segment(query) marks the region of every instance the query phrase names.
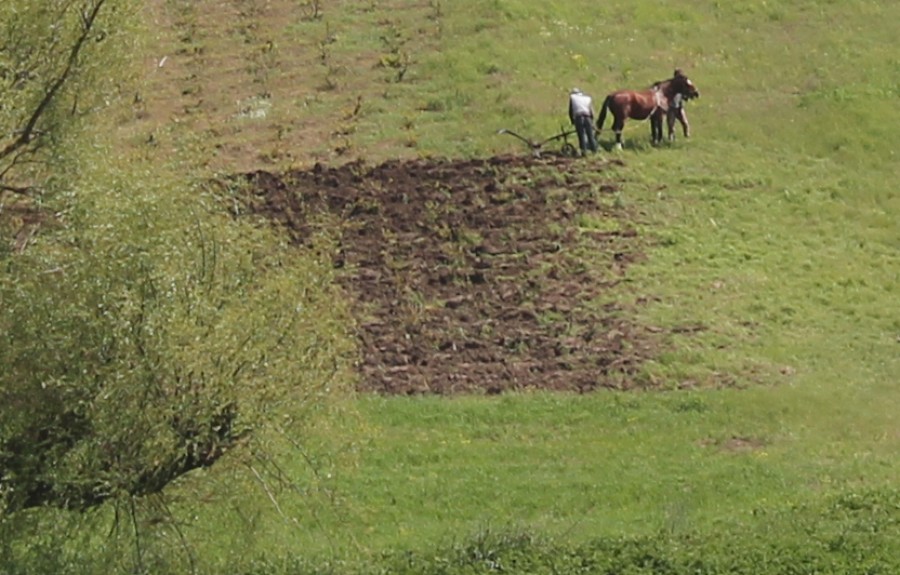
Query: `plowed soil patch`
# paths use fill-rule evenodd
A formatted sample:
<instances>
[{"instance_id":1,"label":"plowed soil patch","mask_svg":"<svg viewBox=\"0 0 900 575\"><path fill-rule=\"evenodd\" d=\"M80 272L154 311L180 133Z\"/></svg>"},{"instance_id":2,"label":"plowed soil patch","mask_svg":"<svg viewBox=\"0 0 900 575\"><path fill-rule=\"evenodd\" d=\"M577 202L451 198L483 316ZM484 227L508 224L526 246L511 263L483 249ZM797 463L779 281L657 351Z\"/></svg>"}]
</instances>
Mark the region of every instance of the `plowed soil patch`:
<instances>
[{"instance_id":1,"label":"plowed soil patch","mask_svg":"<svg viewBox=\"0 0 900 575\"><path fill-rule=\"evenodd\" d=\"M249 184L248 205L286 228L298 245L310 241L313 231L328 225L339 243L332 256L344 288L353 298L360 350L360 389L390 394L500 393L506 390L541 388L586 391L602 387L629 388L642 361L654 354L652 333L635 325L621 306L600 304L605 291L615 289L629 263L641 257L641 242L625 210L612 201L618 185L597 174L584 178L585 164L566 158L499 157L479 160L390 162L372 167L359 163L278 174L255 172L241 177Z\"/></svg>"}]
</instances>

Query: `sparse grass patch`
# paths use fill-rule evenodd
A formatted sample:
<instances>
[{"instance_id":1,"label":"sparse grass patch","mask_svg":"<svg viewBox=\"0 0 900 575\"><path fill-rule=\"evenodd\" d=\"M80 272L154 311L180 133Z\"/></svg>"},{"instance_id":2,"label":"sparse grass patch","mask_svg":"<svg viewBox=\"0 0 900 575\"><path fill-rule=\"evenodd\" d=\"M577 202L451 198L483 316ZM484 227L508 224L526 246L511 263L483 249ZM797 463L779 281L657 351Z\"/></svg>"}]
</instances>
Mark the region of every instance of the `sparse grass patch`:
<instances>
[{"instance_id":1,"label":"sparse grass patch","mask_svg":"<svg viewBox=\"0 0 900 575\"><path fill-rule=\"evenodd\" d=\"M604 233L615 232L620 231L622 223L619 219L592 215L578 214L575 219L575 223L580 229L588 231Z\"/></svg>"}]
</instances>

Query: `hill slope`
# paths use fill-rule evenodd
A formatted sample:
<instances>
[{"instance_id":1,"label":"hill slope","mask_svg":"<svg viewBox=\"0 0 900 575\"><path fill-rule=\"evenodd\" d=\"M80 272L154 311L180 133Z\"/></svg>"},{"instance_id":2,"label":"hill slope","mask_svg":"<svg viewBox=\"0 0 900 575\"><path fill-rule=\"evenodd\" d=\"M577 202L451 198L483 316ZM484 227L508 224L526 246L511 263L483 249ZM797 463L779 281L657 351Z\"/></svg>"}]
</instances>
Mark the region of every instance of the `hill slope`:
<instances>
[{"instance_id":1,"label":"hill slope","mask_svg":"<svg viewBox=\"0 0 900 575\"><path fill-rule=\"evenodd\" d=\"M625 151L614 165L601 158L552 166L555 192L564 198L580 182L594 182L593 194L629 214L646 258L627 268L614 292L597 293L592 304L636 311L635 324L661 327L666 347L640 365L640 379L667 388L710 388L727 381L732 389L671 394L594 394L590 398L506 396L499 400L468 398L454 402L360 399L378 438L360 449L360 466L332 482L345 505L323 519L304 508L296 514L317 528L287 534L273 512L266 531L302 553L331 553L335 536L369 551L419 546L484 526L524 523L570 539L683 530L718 530L724 518L738 531L750 523L775 540L785 531L767 524L770 510L788 517L798 503L829 504L892 485L898 473L896 405L900 402L897 301L900 294L897 170L900 62L893 44L900 4L863 1L729 3L695 0L670 3L506 0L442 2L154 2L161 35L146 68L156 87L145 94L139 116L122 124L132 143L142 147L153 132L155 148L209 172L231 175L263 170L280 176L281 170L327 170L363 160L367 171L402 158L429 183L442 158L479 167L494 156L528 155L519 142L495 134L505 126L532 137L554 134L565 120L565 93L574 84L599 97L617 87L642 87L682 66L703 92L688 108L695 136L658 148L649 147L646 124L628 123ZM602 232L611 220L575 213L578 231ZM443 294L418 301L422 312L451 298ZM434 230L406 242L434 247ZM405 311L415 311L417 286L408 286ZM602 196L602 181L616 185L614 194ZM276 549L260 542L260 554Z\"/></svg>"}]
</instances>

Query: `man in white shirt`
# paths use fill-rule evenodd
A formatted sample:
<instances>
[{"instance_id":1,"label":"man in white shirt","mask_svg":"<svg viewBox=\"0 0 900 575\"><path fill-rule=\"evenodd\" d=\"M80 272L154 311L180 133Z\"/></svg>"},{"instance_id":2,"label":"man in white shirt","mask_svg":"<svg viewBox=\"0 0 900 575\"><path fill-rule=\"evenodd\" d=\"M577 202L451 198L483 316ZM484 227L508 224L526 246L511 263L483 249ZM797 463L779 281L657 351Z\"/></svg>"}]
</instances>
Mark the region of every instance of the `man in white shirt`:
<instances>
[{"instance_id":1,"label":"man in white shirt","mask_svg":"<svg viewBox=\"0 0 900 575\"><path fill-rule=\"evenodd\" d=\"M570 93L569 104L569 117L576 130L578 136L580 149L582 155L586 155L588 151L595 152L598 150L593 125L593 120L594 112L592 104L592 98L577 88L573 88Z\"/></svg>"}]
</instances>

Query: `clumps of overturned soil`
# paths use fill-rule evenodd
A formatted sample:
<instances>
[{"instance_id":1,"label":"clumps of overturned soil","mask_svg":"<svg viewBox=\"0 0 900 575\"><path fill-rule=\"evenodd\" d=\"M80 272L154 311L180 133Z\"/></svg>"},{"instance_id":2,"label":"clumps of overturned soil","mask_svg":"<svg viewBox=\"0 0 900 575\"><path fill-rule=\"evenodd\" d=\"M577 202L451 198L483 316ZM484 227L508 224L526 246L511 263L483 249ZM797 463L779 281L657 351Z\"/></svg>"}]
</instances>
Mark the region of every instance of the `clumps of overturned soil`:
<instances>
[{"instance_id":1,"label":"clumps of overturned soil","mask_svg":"<svg viewBox=\"0 0 900 575\"><path fill-rule=\"evenodd\" d=\"M248 185L247 206L284 226L297 244L309 243L313 231L328 223L337 238L332 260L345 290L354 298L360 351L360 390L392 394L500 393L512 389L546 389L587 391L602 387L629 388L642 362L654 353L651 333L635 325L621 306L601 304L603 294L618 285L628 264L641 257L641 242L625 210L613 200L618 185L597 173L587 174L588 164L566 158L495 157L490 159L451 161L394 161L371 167L359 162L338 167L322 167L276 175L261 171L241 176Z\"/></svg>"}]
</instances>

